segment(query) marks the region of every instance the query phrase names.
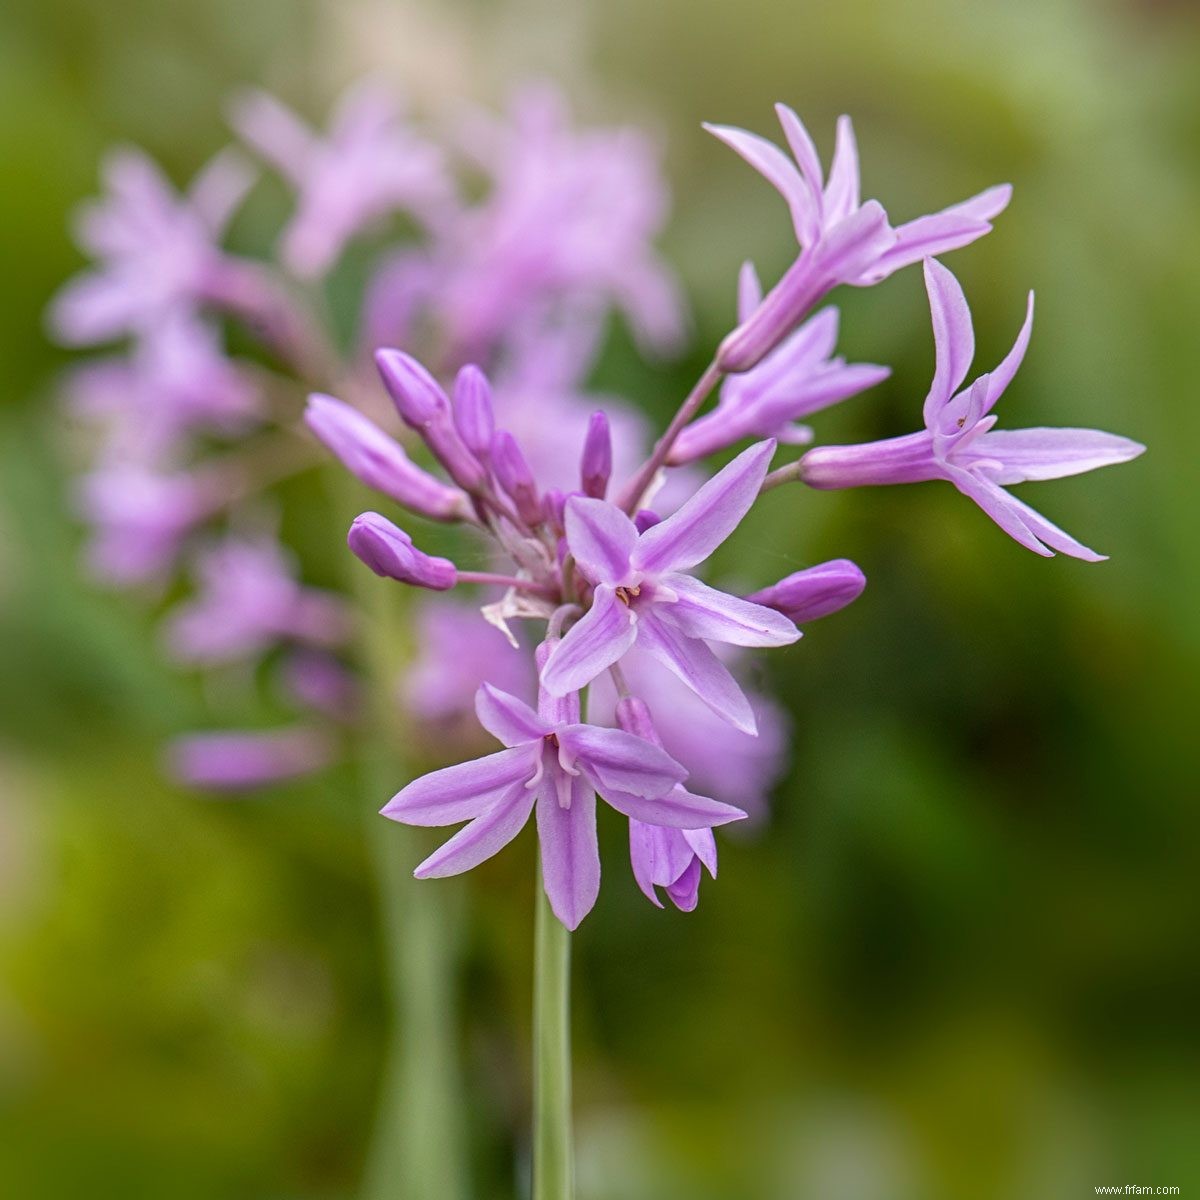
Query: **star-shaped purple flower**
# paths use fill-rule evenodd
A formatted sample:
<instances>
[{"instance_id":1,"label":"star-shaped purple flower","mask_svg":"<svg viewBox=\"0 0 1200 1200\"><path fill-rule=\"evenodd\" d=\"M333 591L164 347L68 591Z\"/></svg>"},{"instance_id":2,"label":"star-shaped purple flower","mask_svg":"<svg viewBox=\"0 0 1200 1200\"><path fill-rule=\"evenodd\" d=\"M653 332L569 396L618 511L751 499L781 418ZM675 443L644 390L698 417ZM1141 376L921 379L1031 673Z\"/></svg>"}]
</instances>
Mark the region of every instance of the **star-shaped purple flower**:
<instances>
[{"instance_id":1,"label":"star-shaped purple flower","mask_svg":"<svg viewBox=\"0 0 1200 1200\"><path fill-rule=\"evenodd\" d=\"M756 311L726 338L718 352L718 365L728 373L748 370L769 353L823 296L838 285L871 286L907 265L970 244L991 230L990 220L1006 208L1012 193L1010 185L999 185L939 212L893 227L884 208L876 200L861 201L858 152L851 121L845 116L839 118L836 147L827 182L811 137L795 112L781 103L776 108L792 157L764 138L737 128L707 124L706 128L731 147L779 191L789 206L801 254Z\"/></svg>"},{"instance_id":2,"label":"star-shaped purple flower","mask_svg":"<svg viewBox=\"0 0 1200 1200\"><path fill-rule=\"evenodd\" d=\"M556 917L574 930L595 904L600 880L595 803L597 792L620 813L649 824L691 829L708 828L745 817L739 809L679 789L687 771L661 749L624 730L601 728L581 723L578 693L555 699L543 689L537 710L487 684L477 692L476 711L481 724L507 748L486 757L436 771L410 783L383 808L383 815L406 824L439 826L468 821L467 825L415 869L417 878L450 876L474 868L512 841L526 824L535 807L544 886Z\"/></svg>"},{"instance_id":3,"label":"star-shaped purple flower","mask_svg":"<svg viewBox=\"0 0 1200 1200\"><path fill-rule=\"evenodd\" d=\"M697 693L714 711L741 729L753 734L756 722L749 701L707 643L711 641L742 646L778 646L792 643L801 635L792 622L775 611L717 590L684 573L704 560L734 531L757 497L776 444L768 440L746 450L708 482L671 516L641 533L620 507L604 501L578 496L571 497L565 509L567 544L581 571L594 586L592 606L558 645L542 674L543 685L555 696L582 689L637 643Z\"/></svg>"},{"instance_id":4,"label":"star-shaped purple flower","mask_svg":"<svg viewBox=\"0 0 1200 1200\"><path fill-rule=\"evenodd\" d=\"M996 431L992 409L1017 372L1029 344L1033 314L1033 293L1029 297L1026 320L1010 352L993 371L962 387L975 352L971 314L961 288L951 271L932 259L924 267L936 345L936 367L931 389L924 403L925 429L917 433L860 445L819 447L808 452L799 463L799 478L814 488L836 488L945 479L978 504L1010 536L1039 555L1052 556L1056 551L1088 561L1101 561L1105 558L1083 545L1005 490L1007 485L1074 475L1138 457L1146 447L1130 439L1090 429L1048 428Z\"/></svg>"}]
</instances>

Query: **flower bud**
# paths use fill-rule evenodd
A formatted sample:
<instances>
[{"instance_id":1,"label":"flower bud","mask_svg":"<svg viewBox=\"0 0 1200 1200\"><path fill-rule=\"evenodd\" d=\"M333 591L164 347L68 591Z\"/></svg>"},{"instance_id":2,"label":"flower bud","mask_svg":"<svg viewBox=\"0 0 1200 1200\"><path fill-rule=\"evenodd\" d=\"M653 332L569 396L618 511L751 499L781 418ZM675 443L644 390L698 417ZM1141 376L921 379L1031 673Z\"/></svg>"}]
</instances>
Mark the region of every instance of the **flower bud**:
<instances>
[{"instance_id":1,"label":"flower bud","mask_svg":"<svg viewBox=\"0 0 1200 1200\"><path fill-rule=\"evenodd\" d=\"M584 494L593 498L604 499L612 472L613 452L611 433L606 415L600 410L591 415L586 435L581 460L581 483Z\"/></svg>"},{"instance_id":2,"label":"flower bud","mask_svg":"<svg viewBox=\"0 0 1200 1200\"><path fill-rule=\"evenodd\" d=\"M485 482L486 472L464 442L455 425L449 399L432 375L412 357L396 349L383 349L376 352L375 359L380 375L402 419L419 434L456 483L469 492L475 491Z\"/></svg>"},{"instance_id":3,"label":"flower bud","mask_svg":"<svg viewBox=\"0 0 1200 1200\"><path fill-rule=\"evenodd\" d=\"M861 594L866 584L865 574L853 563L844 559L830 561L792 574L775 584L747 597L750 601L779 611L798 625L832 614L847 606Z\"/></svg>"},{"instance_id":4,"label":"flower bud","mask_svg":"<svg viewBox=\"0 0 1200 1200\"><path fill-rule=\"evenodd\" d=\"M468 364L459 371L455 381L453 396L453 404L455 424L466 446L479 460L485 460L490 452L495 429L493 399L490 385L484 373L476 366Z\"/></svg>"},{"instance_id":5,"label":"flower bud","mask_svg":"<svg viewBox=\"0 0 1200 1200\"><path fill-rule=\"evenodd\" d=\"M462 491L443 483L411 462L402 446L355 408L331 396L313 393L309 398L304 421L317 438L362 482L416 513L436 520L451 521L466 519L470 512L468 499Z\"/></svg>"},{"instance_id":6,"label":"flower bud","mask_svg":"<svg viewBox=\"0 0 1200 1200\"><path fill-rule=\"evenodd\" d=\"M443 591L454 587L457 581L456 566L447 559L426 555L415 547L410 537L380 514L368 511L354 519L346 540L352 552L378 575L432 590Z\"/></svg>"},{"instance_id":7,"label":"flower bud","mask_svg":"<svg viewBox=\"0 0 1200 1200\"><path fill-rule=\"evenodd\" d=\"M543 520L544 512L532 471L515 438L506 431L500 431L494 436L492 448L492 464L497 479L503 489L513 501L521 519L530 525L537 525Z\"/></svg>"},{"instance_id":8,"label":"flower bud","mask_svg":"<svg viewBox=\"0 0 1200 1200\"><path fill-rule=\"evenodd\" d=\"M662 741L654 725L650 710L644 701L634 696L627 696L620 699L616 707L616 718L620 728L654 745L661 747Z\"/></svg>"}]
</instances>

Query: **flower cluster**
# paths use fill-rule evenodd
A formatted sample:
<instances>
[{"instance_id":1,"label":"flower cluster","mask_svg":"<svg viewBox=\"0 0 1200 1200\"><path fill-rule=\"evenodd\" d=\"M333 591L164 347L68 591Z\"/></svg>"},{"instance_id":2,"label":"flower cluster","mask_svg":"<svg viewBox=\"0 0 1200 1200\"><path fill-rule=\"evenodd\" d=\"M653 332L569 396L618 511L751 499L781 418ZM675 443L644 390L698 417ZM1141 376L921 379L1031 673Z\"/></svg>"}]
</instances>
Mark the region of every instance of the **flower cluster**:
<instances>
[{"instance_id":1,"label":"flower cluster","mask_svg":"<svg viewBox=\"0 0 1200 1200\"><path fill-rule=\"evenodd\" d=\"M334 751L328 723L353 720L355 686L338 657L359 619L344 597L303 585L255 511L263 486L311 461L292 414L276 406L280 371L309 394L303 425L361 483L429 525L425 531L369 510L348 531L350 551L376 575L423 590L417 655L399 689L400 709L427 731L441 767L403 786L382 811L403 824L464 826L416 869L421 878L464 872L500 850L535 817L544 886L557 918L574 929L596 902L600 882L596 796L628 821L632 874L650 901L694 908L703 871L717 874L715 828L760 813L780 766L787 728L778 706L744 687L747 652L795 644L804 626L851 603L865 587L863 571L844 558L805 568L742 596L698 576L763 494L792 481L821 489L945 479L1025 547L1094 561L1099 557L1010 494L1006 487L1131 459L1143 447L1112 434L1072 429L995 430L994 404L1013 380L1029 343L1033 304L1013 348L996 369L964 385L975 349L969 310L955 278L935 257L979 239L1010 200L1007 185L899 226L861 191L853 126L842 118L828 179L807 130L788 107L777 110L791 154L744 130L711 128L784 195L799 241L796 261L766 293L749 263L738 281L737 324L652 447L640 416L619 399L588 397L585 384L608 312L620 310L647 350L671 349L686 326L674 282L651 246L666 209L651 144L630 130L572 131L559 98L541 88L524 91L504 118L473 117L461 132L457 154L422 139L388 93L372 82L346 96L323 136L267 95L244 96L234 109L235 128L295 189L295 213L278 243L279 267L229 255L217 240L249 181L244 169L224 156L180 199L146 161L126 152L111 164L109 201L85 217L80 236L102 264L59 297L54 316L63 338L78 344L131 335L129 355L86 367L73 380L77 409L109 426L104 451L84 485L97 565L119 579L149 578L169 569L193 534L224 515L238 517L223 541L200 548L200 592L167 622L174 654L210 666L288 646L290 691L324 728L198 735L175 747L176 769L215 786L249 784L316 767ZM869 286L923 262L938 358L919 433L858 446L817 446L776 467L778 447L815 441L807 419L880 383L889 370L837 357L838 311L819 307L838 285ZM348 243L375 236L379 251L347 359L301 297L333 273ZM219 318L245 321L276 358L272 369L235 362L221 351ZM384 234L391 216L402 213L420 233L398 245ZM462 184L462 156L488 185L478 199ZM701 461L749 442L723 467L704 473ZM519 651L521 626L535 628L533 663ZM504 748L465 761L487 733Z\"/></svg>"}]
</instances>

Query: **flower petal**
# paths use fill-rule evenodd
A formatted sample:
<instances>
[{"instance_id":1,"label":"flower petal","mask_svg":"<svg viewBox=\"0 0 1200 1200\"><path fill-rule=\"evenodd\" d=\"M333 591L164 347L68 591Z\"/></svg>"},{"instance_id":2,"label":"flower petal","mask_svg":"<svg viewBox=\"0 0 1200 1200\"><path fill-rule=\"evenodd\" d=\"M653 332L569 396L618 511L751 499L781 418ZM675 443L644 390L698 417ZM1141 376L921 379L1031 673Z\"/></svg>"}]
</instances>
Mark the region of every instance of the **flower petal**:
<instances>
[{"instance_id":1,"label":"flower petal","mask_svg":"<svg viewBox=\"0 0 1200 1200\"><path fill-rule=\"evenodd\" d=\"M788 205L797 237L803 246L814 240L819 230L817 207L809 184L784 153L774 144L761 136L733 127L705 123L704 128L730 147L779 191Z\"/></svg>"},{"instance_id":2,"label":"flower petal","mask_svg":"<svg viewBox=\"0 0 1200 1200\"><path fill-rule=\"evenodd\" d=\"M600 794L613 808L631 818L654 825L684 830L707 828L745 819L747 815L742 809L705 797L691 793L681 786L676 786L666 794L652 799L613 789L600 789Z\"/></svg>"},{"instance_id":3,"label":"flower petal","mask_svg":"<svg viewBox=\"0 0 1200 1200\"><path fill-rule=\"evenodd\" d=\"M558 739L562 751L576 759L580 768L588 774L599 791L604 795L611 789L643 797L663 796L687 777L687 771L661 748L625 730L577 724L558 730Z\"/></svg>"},{"instance_id":4,"label":"flower petal","mask_svg":"<svg viewBox=\"0 0 1200 1200\"><path fill-rule=\"evenodd\" d=\"M927 259L923 267L932 320L936 357L934 377L924 405L924 418L927 428L933 429L936 416L955 394L963 383L974 355L974 336L970 311L960 284L949 270L933 259Z\"/></svg>"},{"instance_id":5,"label":"flower petal","mask_svg":"<svg viewBox=\"0 0 1200 1200\"><path fill-rule=\"evenodd\" d=\"M992 408L1011 382L1022 362L1029 344L1034 312L1034 294L1031 290L1028 297L1026 318L1015 342L1012 348L1002 361L987 377L986 398L983 410L984 414L990 412Z\"/></svg>"},{"instance_id":6,"label":"flower petal","mask_svg":"<svg viewBox=\"0 0 1200 1200\"><path fill-rule=\"evenodd\" d=\"M542 687L553 696L564 696L585 686L621 657L633 644L637 636L637 618L629 607L618 598L613 586L601 585L595 589L592 607L568 632L551 653L541 676Z\"/></svg>"},{"instance_id":7,"label":"flower petal","mask_svg":"<svg viewBox=\"0 0 1200 1200\"><path fill-rule=\"evenodd\" d=\"M672 574L664 583L679 596L676 602L657 606L656 616L679 630L688 637L742 646L779 646L794 643L802 635L792 621L778 611L715 589L690 576Z\"/></svg>"},{"instance_id":8,"label":"flower petal","mask_svg":"<svg viewBox=\"0 0 1200 1200\"><path fill-rule=\"evenodd\" d=\"M785 104L777 103L774 109L783 130L790 150L811 190L815 196L821 196L824 184L822 168L817 150L807 129L795 111Z\"/></svg>"},{"instance_id":9,"label":"flower petal","mask_svg":"<svg viewBox=\"0 0 1200 1200\"><path fill-rule=\"evenodd\" d=\"M533 774L536 761L527 746L508 749L474 760L429 773L408 784L381 810L383 815L405 824L425 826L449 825L480 816L499 795L518 782L522 784Z\"/></svg>"},{"instance_id":10,"label":"flower petal","mask_svg":"<svg viewBox=\"0 0 1200 1200\"><path fill-rule=\"evenodd\" d=\"M684 872L673 882L666 887L667 894L679 911L686 912L694 911L698 903L699 889L701 878L701 865L698 859L693 858Z\"/></svg>"},{"instance_id":11,"label":"flower petal","mask_svg":"<svg viewBox=\"0 0 1200 1200\"><path fill-rule=\"evenodd\" d=\"M763 300L763 291L753 262L747 260L742 264L738 278L737 311L739 323L746 321Z\"/></svg>"},{"instance_id":12,"label":"flower petal","mask_svg":"<svg viewBox=\"0 0 1200 1200\"><path fill-rule=\"evenodd\" d=\"M485 682L476 692L475 709L480 725L506 746L515 747L535 741L543 737L550 731L549 727L527 703Z\"/></svg>"},{"instance_id":13,"label":"flower petal","mask_svg":"<svg viewBox=\"0 0 1200 1200\"><path fill-rule=\"evenodd\" d=\"M703 641L687 637L650 613L639 620L638 644L676 676L719 716L747 734L756 735L757 727L753 711L748 700L728 670Z\"/></svg>"},{"instance_id":14,"label":"flower petal","mask_svg":"<svg viewBox=\"0 0 1200 1200\"><path fill-rule=\"evenodd\" d=\"M1051 557L1055 550L1086 561L1103 561L1106 556L1098 554L1074 539L996 484L974 472L954 468L947 476L956 488L973 500L1007 533L1025 547L1044 557Z\"/></svg>"},{"instance_id":15,"label":"flower petal","mask_svg":"<svg viewBox=\"0 0 1200 1200\"><path fill-rule=\"evenodd\" d=\"M985 432L970 443L969 454L1001 463L1001 470L987 469L987 475L996 483L1002 486L1028 481L1053 479L1084 473L1101 467L1131 460L1144 452L1145 446L1130 439L1096 430L1067 428L1031 428Z\"/></svg>"},{"instance_id":16,"label":"flower petal","mask_svg":"<svg viewBox=\"0 0 1200 1200\"><path fill-rule=\"evenodd\" d=\"M534 803L534 793L521 782L514 785L496 799L492 805L452 837L417 867L413 874L418 878L436 878L458 874L473 868L492 856L515 838L527 822Z\"/></svg>"},{"instance_id":17,"label":"flower petal","mask_svg":"<svg viewBox=\"0 0 1200 1200\"><path fill-rule=\"evenodd\" d=\"M694 830L684 830L684 838L693 852L709 872L712 879L717 877L717 848L711 828L702 828Z\"/></svg>"},{"instance_id":18,"label":"flower petal","mask_svg":"<svg viewBox=\"0 0 1200 1200\"><path fill-rule=\"evenodd\" d=\"M828 182L824 195L824 218L830 222L841 220L860 206L860 173L858 151L852 123L848 116L844 115L838 118L836 144Z\"/></svg>"},{"instance_id":19,"label":"flower petal","mask_svg":"<svg viewBox=\"0 0 1200 1200\"><path fill-rule=\"evenodd\" d=\"M565 528L568 546L584 573L592 583L618 585L626 581L629 574L630 556L637 542L637 530L630 518L615 505L602 500L576 495L568 500L565 510Z\"/></svg>"},{"instance_id":20,"label":"flower petal","mask_svg":"<svg viewBox=\"0 0 1200 1200\"><path fill-rule=\"evenodd\" d=\"M843 219L830 227L823 236L817 252L822 273L829 281L827 289L840 283L857 283L864 272L876 262L895 244L896 235L888 221L886 212L877 201L870 200Z\"/></svg>"},{"instance_id":21,"label":"flower petal","mask_svg":"<svg viewBox=\"0 0 1200 1200\"><path fill-rule=\"evenodd\" d=\"M544 888L555 916L570 930L575 930L594 905L599 892L600 866L596 826L595 795L590 784L580 776L572 780L571 802L568 808L561 807L553 783L548 779L540 791L537 802L537 823Z\"/></svg>"},{"instance_id":22,"label":"flower petal","mask_svg":"<svg viewBox=\"0 0 1200 1200\"><path fill-rule=\"evenodd\" d=\"M748 448L707 482L673 514L641 535L630 559L636 568L654 574L692 567L707 558L735 529L755 501L775 450L775 440L768 440Z\"/></svg>"},{"instance_id":23,"label":"flower petal","mask_svg":"<svg viewBox=\"0 0 1200 1200\"><path fill-rule=\"evenodd\" d=\"M990 220L1007 206L1012 190L1010 185L999 185L938 213L925 216L903 224L896 228L896 241L890 249L866 269L857 282L862 285L871 285L879 282L906 266L963 247L991 231Z\"/></svg>"}]
</instances>

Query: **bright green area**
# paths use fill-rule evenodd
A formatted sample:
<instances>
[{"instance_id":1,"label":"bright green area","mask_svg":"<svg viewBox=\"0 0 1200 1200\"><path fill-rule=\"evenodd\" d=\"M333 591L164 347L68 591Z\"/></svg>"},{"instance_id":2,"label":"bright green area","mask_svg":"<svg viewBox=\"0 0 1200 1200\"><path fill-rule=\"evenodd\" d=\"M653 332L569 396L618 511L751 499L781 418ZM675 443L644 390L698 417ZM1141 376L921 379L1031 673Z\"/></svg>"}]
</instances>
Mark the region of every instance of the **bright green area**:
<instances>
[{"instance_id":1,"label":"bright green area","mask_svg":"<svg viewBox=\"0 0 1200 1200\"><path fill-rule=\"evenodd\" d=\"M52 289L79 261L64 236L69 207L94 188L97 156L113 140L142 142L182 178L220 144L222 99L235 84L264 81L314 112L359 65L394 65L424 108L463 90L486 99L531 68L563 78L585 116L648 119L667 138L677 214L665 244L694 301L697 349L688 361L651 371L616 330L598 378L663 416L686 390L730 318L736 265L752 255L768 277L787 264L790 226L775 194L697 128L701 118L772 128L771 100L793 102L827 151L838 111L856 116L869 190L902 219L1008 178L1017 197L988 240L951 258L976 312L981 365L995 363L1019 326L1027 287L1039 291L1033 349L1000 412L1004 424L1096 425L1142 439L1151 451L1130 467L1026 489L1025 498L1113 560L1097 567L1025 553L948 487L932 485L841 496L775 491L717 567L755 584L832 555L855 558L871 578L864 599L768 663L795 721L795 760L767 828L724 841L721 876L690 917L650 909L629 878L619 821L603 823L606 879L598 908L572 940L580 1200L1065 1200L1107 1183L1200 1188L1197 703L1200 672L1200 513L1200 22L1184 0L778 4L773 0L329 6L261 2L12 0L0 22L0 233L6 281L0 297L0 679L0 1192L28 1200L331 1200L353 1194L384 1066L385 983L361 809L350 772L240 803L209 803L172 791L155 769L159 742L213 705L231 719L263 715L232 680L205 696L159 661L152 615L81 580L53 373L67 359L43 342L40 313ZM533 846L528 836L471 877L463 1036L479 1197L526 1195ZM933 358L919 271L868 292L839 294L847 355L894 366L893 380L821 421L833 441L912 429ZM315 482L297 485L291 533L317 578L337 578L342 534ZM238 229L249 245L271 219L266 195Z\"/></svg>"}]
</instances>

